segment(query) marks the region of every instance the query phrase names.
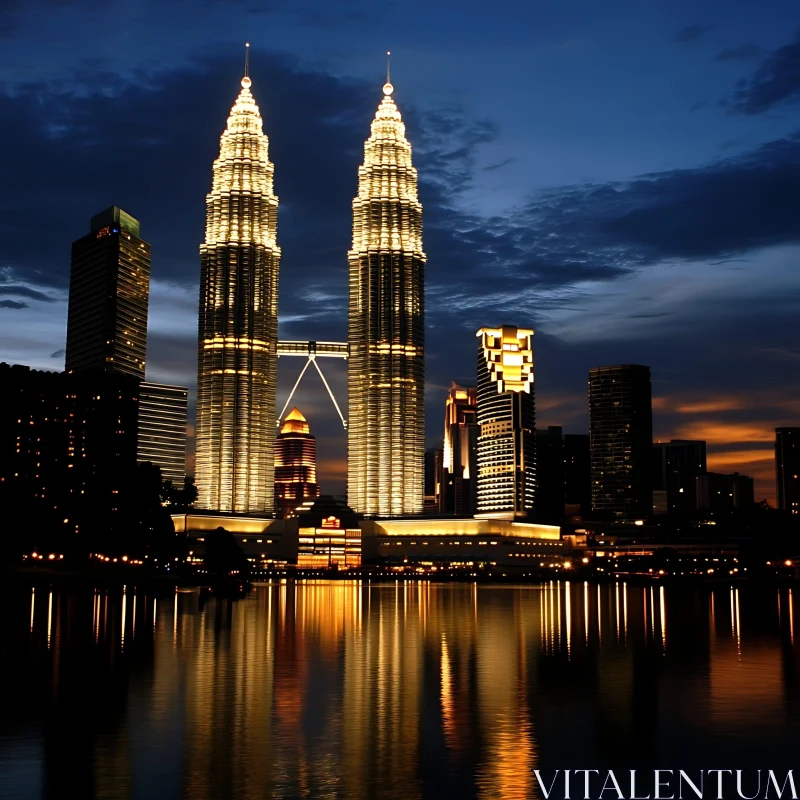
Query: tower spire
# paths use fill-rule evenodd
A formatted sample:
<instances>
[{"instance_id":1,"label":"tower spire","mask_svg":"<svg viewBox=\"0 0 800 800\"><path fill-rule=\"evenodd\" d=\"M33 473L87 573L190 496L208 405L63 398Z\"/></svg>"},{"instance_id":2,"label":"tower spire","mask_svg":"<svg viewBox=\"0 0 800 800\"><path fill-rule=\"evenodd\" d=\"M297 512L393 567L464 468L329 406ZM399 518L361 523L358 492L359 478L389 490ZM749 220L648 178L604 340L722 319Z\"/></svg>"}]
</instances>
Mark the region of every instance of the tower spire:
<instances>
[{"instance_id":1,"label":"tower spire","mask_svg":"<svg viewBox=\"0 0 800 800\"><path fill-rule=\"evenodd\" d=\"M250 45L248 41L245 45L246 51L245 58L245 62L244 77L249 77L249 49Z\"/></svg>"},{"instance_id":2,"label":"tower spire","mask_svg":"<svg viewBox=\"0 0 800 800\"><path fill-rule=\"evenodd\" d=\"M387 50L387 65L386 82L383 87L383 92L385 96L389 97L393 92L393 87L391 83L390 74L390 60L391 52Z\"/></svg>"}]
</instances>

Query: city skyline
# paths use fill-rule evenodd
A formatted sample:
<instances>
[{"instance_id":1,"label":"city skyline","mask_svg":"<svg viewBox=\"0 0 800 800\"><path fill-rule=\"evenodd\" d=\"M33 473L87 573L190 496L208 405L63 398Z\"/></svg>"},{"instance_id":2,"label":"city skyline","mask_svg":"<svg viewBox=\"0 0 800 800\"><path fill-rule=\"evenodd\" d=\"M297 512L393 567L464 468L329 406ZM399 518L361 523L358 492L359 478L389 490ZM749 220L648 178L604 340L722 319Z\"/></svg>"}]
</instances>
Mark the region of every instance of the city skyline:
<instances>
[{"instance_id":1,"label":"city skyline","mask_svg":"<svg viewBox=\"0 0 800 800\"><path fill-rule=\"evenodd\" d=\"M460 63L427 62L441 81L427 91L412 57L392 39L400 97L419 156L421 200L430 219L428 295L438 313L428 319L428 443L439 435L442 402L451 380L471 382L471 333L460 326L485 319L513 320L537 329L539 420L575 432L587 431L585 376L588 366L624 362L650 364L653 373L655 439L698 438L709 441L709 470L756 474L758 495L775 498L772 455L775 427L797 424L792 343L781 331L792 318L793 276L780 264L791 262L795 227L774 213L768 230L751 206L743 206L740 244L730 243L733 228L724 203L705 202L709 235L702 257L673 249L655 262L631 247L631 230L614 226L631 207L639 209L637 235L643 244L665 253L647 222L670 219L670 199L701 197L729 176L735 193L747 177L759 197L794 176L796 152L785 115L793 95L791 85L770 100L755 77L775 77L778 52L793 45L777 6L770 9L760 28L746 31L747 7L734 22L708 29L680 3L658 27L636 18L631 24L657 43L664 66L680 59L706 71L706 106L689 113L682 71L665 102L671 113L668 128L688 120L697 122L673 146L637 124L630 127L640 144L634 166L599 157L597 136L577 141L575 119L554 113L564 105L552 94L571 74L553 46L564 31L559 19L539 43L552 63L533 83L525 70L526 94L503 84L490 66L470 97L444 78L464 69ZM182 66L187 43L148 92L134 90L125 79L130 59L110 63L115 112L134 111L150 137L125 139L126 157L137 169L86 168L81 175L81 193L53 223L44 244L23 224L6 227L0 329L5 360L57 369L63 340L64 279L68 271L68 242L83 233L84 218L114 201L139 218L153 245L153 380L192 384L192 352L187 346L197 277L196 254L199 196L207 192L207 168L233 84L241 74L240 41L214 47L190 70ZM372 112L381 68L380 46L368 54L361 48L350 62L322 60L316 67L277 54L262 39L253 68L268 94L259 102L266 110L278 168L277 194L289 198L279 224L286 230L287 282L281 296L282 337L342 339L347 220L365 122ZM474 267L467 258L480 248L451 247L454 230L498 231L490 206L500 207L497 182L554 190L553 201L583 203L584 221L597 222L594 207L579 187L585 176L601 189L619 181L614 197L621 203L602 226L619 248L620 272L612 279L573 281L574 271L564 266L560 295L541 278L555 274L548 259L526 279L515 248L500 263L494 245ZM3 99L6 114L17 108L17 127L39 143L35 187L55 197L65 197L64 168L50 169L55 154L76 155L73 137L92 121L93 139L112 138L109 124L92 103L93 83L84 75L88 98L72 92L78 78L69 77L64 104L46 127L26 104L24 75L8 70L4 78L23 91ZM511 91L541 102L541 120L530 132L535 150L548 160L530 169L528 141L515 136L508 114L497 116L500 134L472 129L495 109L485 98L490 80L501 97ZM322 485L342 487L344 437L313 386L297 399L319 432ZM196 129L172 170L187 188L162 190L166 199L151 203L141 184L160 162L151 144L161 136L170 151L175 105ZM487 263L507 277L522 315L472 272ZM448 99L463 106L460 125L429 124ZM473 226L461 227L465 197L456 193L459 175L469 183L469 202L479 202ZM561 148L540 138L556 118L567 138ZM642 62L643 81L658 89L656 59ZM318 241L305 248L299 238L313 217ZM320 152L309 160L307 149L295 146L300 129ZM738 58L728 55L746 35L758 41ZM610 244L596 247L590 263L608 264ZM316 194L308 172L325 177L325 193ZM636 99L639 86L617 84L625 100ZM720 225L728 219L728 246L719 249ZM590 91L595 78L583 70L580 91ZM584 176L566 163L565 154L579 158ZM613 58L597 64L601 73L617 68ZM344 374L330 377L341 397ZM713 119L721 123L718 137L707 135ZM189 110L199 90L210 99ZM493 168L505 158L517 158L517 165ZM652 182L634 179L645 172L659 176ZM746 307L740 299L762 284ZM21 183L20 210L25 208L27 189ZM524 102L517 112L522 120L530 114ZM457 259L466 266L461 275L452 268ZM706 304L700 315L691 293ZM781 285L781 298L764 305ZM618 148L626 138L608 135ZM514 243L511 233L496 241ZM468 287L473 307L465 309Z\"/></svg>"}]
</instances>

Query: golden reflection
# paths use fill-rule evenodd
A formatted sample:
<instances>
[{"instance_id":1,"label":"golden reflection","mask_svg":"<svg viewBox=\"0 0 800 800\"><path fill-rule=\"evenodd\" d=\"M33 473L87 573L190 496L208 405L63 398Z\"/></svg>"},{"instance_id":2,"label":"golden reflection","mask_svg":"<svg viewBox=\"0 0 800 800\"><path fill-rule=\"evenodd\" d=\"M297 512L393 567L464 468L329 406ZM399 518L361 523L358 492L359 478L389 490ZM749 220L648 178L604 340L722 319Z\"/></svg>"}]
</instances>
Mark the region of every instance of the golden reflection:
<instances>
[{"instance_id":1,"label":"golden reflection","mask_svg":"<svg viewBox=\"0 0 800 800\"><path fill-rule=\"evenodd\" d=\"M30 620L30 632L33 632L34 617L35 605L35 587L32 587L31 592Z\"/></svg>"},{"instance_id":2,"label":"golden reflection","mask_svg":"<svg viewBox=\"0 0 800 800\"><path fill-rule=\"evenodd\" d=\"M584 616L585 638L587 646L589 642L589 605L588 582L584 582Z\"/></svg>"},{"instance_id":3,"label":"golden reflection","mask_svg":"<svg viewBox=\"0 0 800 800\"><path fill-rule=\"evenodd\" d=\"M597 615L598 637L598 646L602 645L602 619L601 596L601 590L599 584L597 587Z\"/></svg>"},{"instance_id":4,"label":"golden reflection","mask_svg":"<svg viewBox=\"0 0 800 800\"><path fill-rule=\"evenodd\" d=\"M571 651L571 621L572 617L571 606L571 585L568 580L565 584L565 603L566 625L567 653L569 658Z\"/></svg>"},{"instance_id":5,"label":"golden reflection","mask_svg":"<svg viewBox=\"0 0 800 800\"><path fill-rule=\"evenodd\" d=\"M571 581L551 581L539 587L441 585L408 581L374 585L354 580L310 581L258 584L250 596L233 604L212 598L200 609L196 592L173 597L173 625L164 607L160 626L155 598L112 594L92 589L92 641L88 630L89 594L76 624L70 596L49 592L46 657L53 663L53 685L66 695L69 632L73 628L97 656L105 649L111 671L135 663L145 651L153 660L128 687L131 715L120 714L116 730L93 741L90 750L97 797L127 797L145 755L143 741L169 750L160 761L180 783L180 796L201 800L223 797L324 797L420 800L424 796L441 796L440 785L426 784L434 770L439 781L457 777L464 795L487 800L527 800L537 795L532 771L540 766L540 748L550 730L561 730L585 710L585 693L575 684L596 667L599 689L594 696L597 731L613 730L624 746L645 746L663 711L644 716L635 708L640 699L646 703L651 663L636 656L667 643L667 603L665 586L643 588L640 622L637 587L630 587L631 632L628 637L626 585L598 585L595 602L588 583L583 584L583 604ZM695 656L689 681L682 663L676 680L660 684L671 715L684 704L699 726L751 735L785 717L787 681L795 680L796 666L773 638L754 635L751 595L731 589L732 638L721 637ZM696 617L697 597L670 591L670 633L676 643L709 623L709 615ZM609 626L616 601L622 646L599 648L603 613ZM788 608L781 597L782 626L788 625L793 644L793 593L788 591ZM710 594L710 625L715 625L714 593ZM153 647L148 642L151 599ZM36 628L44 652L45 628ZM597 618L597 641L588 635ZM20 608L22 629L30 610ZM587 744L585 739L573 742L576 752ZM58 648L63 649L63 668L58 667Z\"/></svg>"},{"instance_id":6,"label":"golden reflection","mask_svg":"<svg viewBox=\"0 0 800 800\"><path fill-rule=\"evenodd\" d=\"M121 630L121 639L120 643L121 649L124 649L125 639L126 613L126 604L127 600L126 591L126 587L123 586L122 595L122 609Z\"/></svg>"},{"instance_id":7,"label":"golden reflection","mask_svg":"<svg viewBox=\"0 0 800 800\"><path fill-rule=\"evenodd\" d=\"M52 606L53 594L52 589L49 593L48 606L48 612L47 635L47 644L49 649L51 643L52 623Z\"/></svg>"},{"instance_id":8,"label":"golden reflection","mask_svg":"<svg viewBox=\"0 0 800 800\"><path fill-rule=\"evenodd\" d=\"M623 583L623 638L627 637L627 610L628 606L627 599L627 583Z\"/></svg>"},{"instance_id":9,"label":"golden reflection","mask_svg":"<svg viewBox=\"0 0 800 800\"><path fill-rule=\"evenodd\" d=\"M441 638L441 700L444 735L451 750L459 750L458 724L455 715L453 692L453 684L452 667L447 645L446 634L442 631Z\"/></svg>"},{"instance_id":10,"label":"golden reflection","mask_svg":"<svg viewBox=\"0 0 800 800\"><path fill-rule=\"evenodd\" d=\"M650 592L650 601L651 623L651 634L654 639L655 637L655 621L656 617L655 612L654 593L654 589L651 585Z\"/></svg>"}]
</instances>

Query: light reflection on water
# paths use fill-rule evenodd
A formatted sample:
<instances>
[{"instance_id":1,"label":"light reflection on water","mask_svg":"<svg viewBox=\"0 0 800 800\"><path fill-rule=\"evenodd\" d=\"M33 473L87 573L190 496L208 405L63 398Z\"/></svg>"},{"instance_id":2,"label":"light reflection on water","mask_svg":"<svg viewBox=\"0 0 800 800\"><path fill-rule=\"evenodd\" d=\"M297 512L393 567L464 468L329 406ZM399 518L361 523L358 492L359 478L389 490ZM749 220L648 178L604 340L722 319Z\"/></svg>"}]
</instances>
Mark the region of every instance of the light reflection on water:
<instances>
[{"instance_id":1,"label":"light reflection on water","mask_svg":"<svg viewBox=\"0 0 800 800\"><path fill-rule=\"evenodd\" d=\"M800 670L795 642L795 597L790 588L642 586L555 581L529 587L308 581L259 585L248 599L233 604L210 602L200 611L197 592L149 593L133 587L83 590L25 586L6 591L0 631L0 796L26 798L75 796L89 798L404 798L536 798L533 768L789 768L800 733Z\"/></svg>"}]
</instances>

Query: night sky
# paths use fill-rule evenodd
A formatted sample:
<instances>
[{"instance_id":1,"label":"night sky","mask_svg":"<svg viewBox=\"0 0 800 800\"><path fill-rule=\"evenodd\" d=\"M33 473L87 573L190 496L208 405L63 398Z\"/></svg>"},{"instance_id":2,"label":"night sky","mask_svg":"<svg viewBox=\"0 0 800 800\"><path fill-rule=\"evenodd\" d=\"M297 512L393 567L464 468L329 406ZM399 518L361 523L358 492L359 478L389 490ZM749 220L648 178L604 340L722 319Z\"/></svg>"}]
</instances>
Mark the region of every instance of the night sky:
<instances>
[{"instance_id":1,"label":"night sky","mask_svg":"<svg viewBox=\"0 0 800 800\"><path fill-rule=\"evenodd\" d=\"M62 370L71 241L87 234L90 216L115 203L136 217L153 251L147 378L195 387L199 246L213 159L243 72L244 41L251 41L252 90L263 115L280 203L278 239L283 252L280 280L280 338L345 340L351 205L369 126L381 96L387 48L392 50L392 79L419 173L427 263L426 282L428 443L442 438L444 392L452 379L474 383L477 327L512 323L535 328L538 425L562 424L567 432L587 432L587 369L594 365L635 362L652 366L655 437L707 438L711 470L753 474L758 497L774 497L773 427L800 423L800 8L795 0L518 1L432 0L341 3L324 0L0 0L0 203L0 360ZM344 492L346 437L317 376L309 371L296 398L319 440L322 491ZM303 362L281 358L280 407ZM346 405L344 364L330 361L322 366Z\"/></svg>"}]
</instances>

